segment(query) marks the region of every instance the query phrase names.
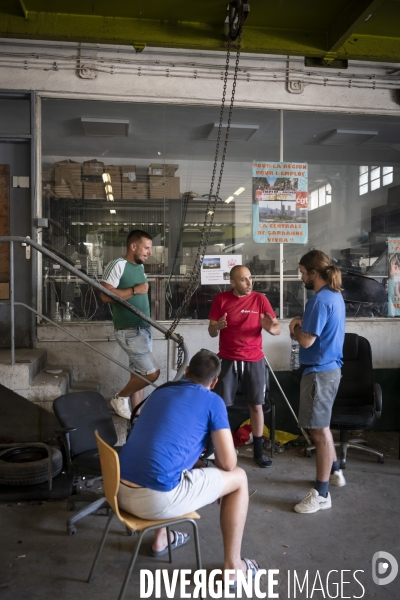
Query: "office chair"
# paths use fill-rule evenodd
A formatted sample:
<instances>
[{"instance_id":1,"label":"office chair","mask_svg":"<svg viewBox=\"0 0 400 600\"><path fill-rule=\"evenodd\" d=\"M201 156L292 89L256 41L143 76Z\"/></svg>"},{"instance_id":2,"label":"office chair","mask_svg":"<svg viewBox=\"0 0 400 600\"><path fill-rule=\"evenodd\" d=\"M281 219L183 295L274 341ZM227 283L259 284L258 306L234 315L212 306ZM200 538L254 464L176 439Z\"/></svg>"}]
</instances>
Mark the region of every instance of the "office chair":
<instances>
[{"instance_id":1,"label":"office chair","mask_svg":"<svg viewBox=\"0 0 400 600\"><path fill-rule=\"evenodd\" d=\"M117 498L118 491L120 483L120 467L118 455L113 448L104 442L96 431L95 431L101 463L105 494L112 511L107 523L88 578L88 584L91 581L106 540L112 520L115 515L128 529L139 534L137 542L134 546L131 556L118 598L118 600L122 600L137 558L140 547L143 537L147 532L152 531L161 527L166 527L167 531L169 562L172 563L172 553L169 527L179 523L188 522L192 524L194 536L197 565L197 570L201 569L201 559L199 538L197 525L194 519L200 519L200 515L195 511L174 519L162 520L145 520L119 509Z\"/></svg>"},{"instance_id":2,"label":"office chair","mask_svg":"<svg viewBox=\"0 0 400 600\"><path fill-rule=\"evenodd\" d=\"M353 333L346 333L343 349L343 356L342 377L332 411L330 427L340 432L340 442L334 444L340 448L340 469L345 469L346 465L348 448L360 450L377 456L379 464L384 462L384 455L376 450L366 446L365 440L355 439L349 439L349 430L366 430L372 428L381 415L382 407L382 391L380 385L373 382L373 373L371 347L368 339ZM311 446L306 449L306 456L310 456L316 446Z\"/></svg>"},{"instance_id":3,"label":"office chair","mask_svg":"<svg viewBox=\"0 0 400 600\"><path fill-rule=\"evenodd\" d=\"M271 457L275 457L275 404L270 393L269 370L266 366L266 379L265 402L263 409L264 416L269 413L270 415L269 419L270 423L271 447ZM243 417L249 417L250 414L247 403L243 395L240 378L239 380L234 404L227 407L228 416L242 415Z\"/></svg>"},{"instance_id":4,"label":"office chair","mask_svg":"<svg viewBox=\"0 0 400 600\"><path fill-rule=\"evenodd\" d=\"M55 433L61 434L67 461L68 471L77 476L94 476L94 479L87 481L87 487L91 487L95 481L102 478L100 462L95 435L96 428L109 445L114 446L118 439L109 409L103 396L96 392L76 392L66 394L57 398L53 405L54 412L62 428ZM86 493L72 495L68 500L68 504L71 508L78 502L90 503L67 520L67 532L70 536L76 532L75 522L105 507L109 513L109 506L105 497L94 493Z\"/></svg>"}]
</instances>

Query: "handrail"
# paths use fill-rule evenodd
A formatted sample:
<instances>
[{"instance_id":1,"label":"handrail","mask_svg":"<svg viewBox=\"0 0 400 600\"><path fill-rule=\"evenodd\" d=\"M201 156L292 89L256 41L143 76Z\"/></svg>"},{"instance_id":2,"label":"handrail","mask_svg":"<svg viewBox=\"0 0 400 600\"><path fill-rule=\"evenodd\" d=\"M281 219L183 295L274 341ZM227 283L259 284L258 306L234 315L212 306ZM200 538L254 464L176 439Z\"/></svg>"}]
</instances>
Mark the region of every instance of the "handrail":
<instances>
[{"instance_id":1,"label":"handrail","mask_svg":"<svg viewBox=\"0 0 400 600\"><path fill-rule=\"evenodd\" d=\"M114 301L141 318L163 334L167 339L171 339L177 343L183 350L183 359L182 364L174 379L177 380L181 378L189 361L189 351L181 335L171 332L152 318L146 315L94 280L87 275L30 238L19 236L0 236L0 243L10 243L10 262L11 266L10 281L11 326L12 332L12 342L11 346L12 358L12 365L15 361L14 324L14 304L22 305L34 312L37 312L27 305L15 302L14 297L14 250L13 246L14 242L30 245L31 246L63 267L68 271L84 281L103 294L109 297ZM37 313L37 314L53 324L57 325L54 321ZM92 346L89 346L100 354L104 354ZM138 376L146 381L140 374L133 372ZM83 343L86 343L76 336L73 336ZM111 360L115 362L111 357L105 356Z\"/></svg>"}]
</instances>

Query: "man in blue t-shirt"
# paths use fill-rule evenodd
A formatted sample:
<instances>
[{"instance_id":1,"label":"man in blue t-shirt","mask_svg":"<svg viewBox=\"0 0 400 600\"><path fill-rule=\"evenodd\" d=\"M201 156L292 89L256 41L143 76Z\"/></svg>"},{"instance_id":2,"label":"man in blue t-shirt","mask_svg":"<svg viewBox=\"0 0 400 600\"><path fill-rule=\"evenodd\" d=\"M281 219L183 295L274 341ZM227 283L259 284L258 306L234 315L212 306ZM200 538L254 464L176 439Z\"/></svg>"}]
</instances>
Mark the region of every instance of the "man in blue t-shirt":
<instances>
[{"instance_id":1,"label":"man in blue t-shirt","mask_svg":"<svg viewBox=\"0 0 400 600\"><path fill-rule=\"evenodd\" d=\"M143 408L139 418L119 456L121 482L118 493L118 505L124 510L144 519L168 519L178 517L221 499L221 529L224 540L225 558L225 569L241 570L245 573L249 569L255 574L258 569L257 563L248 559L241 560L241 544L248 506L247 475L238 465L224 401L212 391L220 373L220 359L213 353L207 350L200 350L191 360L186 372L186 379L165 384L152 393ZM166 527L156 530L151 552L153 556L161 556L168 552ZM215 450L215 467L207 467L198 458L211 436ZM172 549L189 542L189 535L173 531L171 535Z\"/></svg>"},{"instance_id":2,"label":"man in blue t-shirt","mask_svg":"<svg viewBox=\"0 0 400 600\"><path fill-rule=\"evenodd\" d=\"M311 250L300 259L299 266L303 283L307 289L314 290L315 294L308 300L303 317L294 317L289 326L290 334L300 345L299 359L303 371L300 392L299 427L309 430L315 444L316 452L317 475L315 487L310 492L305 499L294 507L295 512L306 514L331 507L331 497L328 490L329 484L339 487L344 486L346 482L339 464L330 428L330 423L333 403L340 383L343 347L345 331L345 307L341 292L341 271L333 265L327 255L318 250Z\"/></svg>"}]
</instances>

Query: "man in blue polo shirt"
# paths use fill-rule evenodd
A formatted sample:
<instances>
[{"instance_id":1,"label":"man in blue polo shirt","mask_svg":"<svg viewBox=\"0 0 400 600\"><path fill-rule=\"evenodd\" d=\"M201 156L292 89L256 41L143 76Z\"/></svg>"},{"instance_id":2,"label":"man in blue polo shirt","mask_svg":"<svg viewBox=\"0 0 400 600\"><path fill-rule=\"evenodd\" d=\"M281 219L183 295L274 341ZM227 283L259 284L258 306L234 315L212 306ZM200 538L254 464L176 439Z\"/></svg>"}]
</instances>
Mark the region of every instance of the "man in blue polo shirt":
<instances>
[{"instance_id":1,"label":"man in blue polo shirt","mask_svg":"<svg viewBox=\"0 0 400 600\"><path fill-rule=\"evenodd\" d=\"M302 502L293 507L296 512L305 514L331 508L331 497L328 490L329 484L339 487L345 486L345 479L340 469L330 428L330 423L333 403L340 383L343 347L345 331L345 307L341 292L341 271L333 265L327 255L317 250L311 250L300 259L299 266L303 283L307 289L314 290L315 294L308 300L303 317L295 317L291 322L289 328L292 339L296 339L300 345L299 360L304 370L301 381L300 394L299 427L309 430L315 444L316 450L317 477L315 486Z\"/></svg>"},{"instance_id":2,"label":"man in blue polo shirt","mask_svg":"<svg viewBox=\"0 0 400 600\"><path fill-rule=\"evenodd\" d=\"M241 544L248 506L248 487L246 473L238 465L224 401L212 391L220 373L220 359L213 353L207 350L200 350L191 360L186 372L186 379L165 384L152 393L141 411L140 416L119 456L121 482L118 493L118 504L122 509L144 519L168 519L178 517L212 503L221 497L221 528L224 541L225 569L257 572L258 564L250 559L241 559ZM151 552L152 556L162 556L168 552L166 527L156 530ZM211 436L215 450L215 467L206 467L198 458ZM171 534L171 544L173 549L186 544L190 537L174 530Z\"/></svg>"}]
</instances>

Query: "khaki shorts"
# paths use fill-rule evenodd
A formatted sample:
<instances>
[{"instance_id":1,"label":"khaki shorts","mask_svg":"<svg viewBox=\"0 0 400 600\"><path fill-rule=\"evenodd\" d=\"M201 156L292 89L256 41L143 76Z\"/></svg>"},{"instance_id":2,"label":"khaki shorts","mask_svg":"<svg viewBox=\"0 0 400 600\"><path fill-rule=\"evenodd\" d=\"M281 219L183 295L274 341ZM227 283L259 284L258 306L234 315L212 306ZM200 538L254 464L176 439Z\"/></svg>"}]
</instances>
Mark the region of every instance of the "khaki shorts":
<instances>
[{"instance_id":1,"label":"khaki shorts","mask_svg":"<svg viewBox=\"0 0 400 600\"><path fill-rule=\"evenodd\" d=\"M183 471L179 485L171 491L165 492L143 488L135 488L127 486L121 482L118 493L118 504L120 508L143 519L165 519L176 518L212 503L221 496L223 484L221 471L213 467Z\"/></svg>"}]
</instances>

